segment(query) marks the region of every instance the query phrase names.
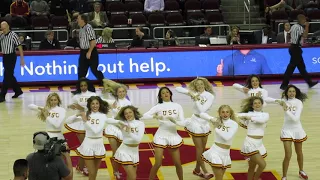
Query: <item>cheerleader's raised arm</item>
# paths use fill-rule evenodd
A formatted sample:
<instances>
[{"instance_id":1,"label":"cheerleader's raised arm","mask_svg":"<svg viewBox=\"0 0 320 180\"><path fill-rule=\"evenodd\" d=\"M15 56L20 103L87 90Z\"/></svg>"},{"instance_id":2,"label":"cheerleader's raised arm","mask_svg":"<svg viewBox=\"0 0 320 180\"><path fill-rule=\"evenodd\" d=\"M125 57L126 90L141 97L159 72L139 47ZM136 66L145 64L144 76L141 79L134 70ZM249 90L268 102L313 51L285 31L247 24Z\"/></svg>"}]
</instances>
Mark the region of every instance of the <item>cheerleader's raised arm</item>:
<instances>
[{"instance_id":1,"label":"cheerleader's raised arm","mask_svg":"<svg viewBox=\"0 0 320 180\"><path fill-rule=\"evenodd\" d=\"M250 120L254 123L264 124L265 123L269 120L269 113L252 113L248 112L250 113L238 113L238 117L242 118L245 117L249 117L248 121L249 120Z\"/></svg>"},{"instance_id":2,"label":"cheerleader's raised arm","mask_svg":"<svg viewBox=\"0 0 320 180\"><path fill-rule=\"evenodd\" d=\"M35 111L39 111L38 112L42 110L43 108L43 107L38 106L34 104L30 104L29 106L28 104L28 108Z\"/></svg>"}]
</instances>

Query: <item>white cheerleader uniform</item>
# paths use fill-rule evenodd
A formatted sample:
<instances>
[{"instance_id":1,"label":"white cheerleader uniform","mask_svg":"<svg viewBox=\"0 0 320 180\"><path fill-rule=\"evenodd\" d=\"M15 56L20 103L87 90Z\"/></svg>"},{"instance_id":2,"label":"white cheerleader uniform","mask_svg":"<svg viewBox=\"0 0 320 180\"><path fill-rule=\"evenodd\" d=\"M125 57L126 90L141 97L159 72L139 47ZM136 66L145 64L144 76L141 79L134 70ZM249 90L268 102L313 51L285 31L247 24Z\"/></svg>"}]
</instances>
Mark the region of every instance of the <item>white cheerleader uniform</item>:
<instances>
[{"instance_id":1,"label":"white cheerleader uniform","mask_svg":"<svg viewBox=\"0 0 320 180\"><path fill-rule=\"evenodd\" d=\"M268 97L268 91L262 88L258 87L259 88L253 88L249 89L249 90L246 95L248 96L246 97L253 97L258 96L258 93L261 92L261 97L264 101L263 106L264 107L268 104L266 103L272 102L273 99ZM238 90L242 92L244 92L243 89L246 86L243 86L237 83L233 84L233 87Z\"/></svg>"},{"instance_id":2,"label":"white cheerleader uniform","mask_svg":"<svg viewBox=\"0 0 320 180\"><path fill-rule=\"evenodd\" d=\"M96 93L89 91L85 91L87 92L82 92L73 96L72 98L72 102L76 104L78 104L85 109L86 112L87 108L87 100L92 96L96 96ZM85 132L84 125L83 121L77 121L70 124L68 123L64 125L65 128L70 131L73 132L80 134L86 133Z\"/></svg>"},{"instance_id":3,"label":"white cheerleader uniform","mask_svg":"<svg viewBox=\"0 0 320 180\"><path fill-rule=\"evenodd\" d=\"M63 135L61 130L62 130L63 123L65 119L66 114L66 110L64 108L57 106L51 109L50 108L48 117L46 119L46 131L48 134L50 138L52 138L56 137L59 139L65 139ZM37 112L41 111L39 109L40 107L34 104L31 104L27 107L30 108L32 110L39 111ZM43 108L42 106L41 108Z\"/></svg>"},{"instance_id":4,"label":"white cheerleader uniform","mask_svg":"<svg viewBox=\"0 0 320 180\"><path fill-rule=\"evenodd\" d=\"M298 99L295 98L293 99L284 100L288 107L288 111L285 111L284 123L281 131L281 135L280 137L282 141L291 141L299 143L299 142L303 142L307 140L307 136L302 126L301 121L300 119L303 107L303 103Z\"/></svg>"},{"instance_id":5,"label":"white cheerleader uniform","mask_svg":"<svg viewBox=\"0 0 320 180\"><path fill-rule=\"evenodd\" d=\"M210 126L209 122L201 118L200 115L201 113L205 113L209 111L213 103L214 97L215 96L210 93L206 91L205 91L200 94L199 95L200 100L195 101L194 103L193 110L194 114L189 118L185 120L190 122L186 125L185 129L190 135L198 137L202 137L207 136L211 133ZM186 94L188 94L189 91L186 89L181 87L177 87L176 90L181 93Z\"/></svg>"},{"instance_id":6,"label":"white cheerleader uniform","mask_svg":"<svg viewBox=\"0 0 320 180\"><path fill-rule=\"evenodd\" d=\"M231 168L231 166L230 149L225 149L220 147L215 144L213 144L211 148L203 153L201 157L206 162L211 166L217 168L221 168L225 169L227 168ZM219 127L215 127L215 131L214 133L215 141L213 142L217 143L231 146L232 144L233 139L238 129L238 123L233 120L229 119L227 120L223 120L223 124L218 126ZM201 113L200 116L204 119L209 120L214 118L205 113Z\"/></svg>"},{"instance_id":7,"label":"white cheerleader uniform","mask_svg":"<svg viewBox=\"0 0 320 180\"><path fill-rule=\"evenodd\" d=\"M247 116L251 117L251 120L247 120L245 126L247 126L247 137L246 137L243 145L241 150L241 154L247 157L253 156L254 155L260 153L263 158L267 157L267 153L266 149L263 144L263 139L255 139L248 136L264 136L266 126L269 119L269 114L265 112L257 112L253 111L255 112L242 113L238 113L238 116Z\"/></svg>"},{"instance_id":8,"label":"white cheerleader uniform","mask_svg":"<svg viewBox=\"0 0 320 180\"><path fill-rule=\"evenodd\" d=\"M176 103L172 102L164 102L158 104L150 109L147 113L146 112L140 120L153 119L153 115L157 114L158 116L162 116L164 120L158 120L159 122L159 127L157 131L154 136L153 143L154 147L165 148L176 148L180 147L183 143L183 140L179 134L177 133L176 124L173 123L169 120L165 118L170 117L171 117L180 121L184 121L184 115L183 111L182 106Z\"/></svg>"},{"instance_id":9,"label":"white cheerleader uniform","mask_svg":"<svg viewBox=\"0 0 320 180\"><path fill-rule=\"evenodd\" d=\"M115 120L113 119L107 118L106 114L105 114L98 112L92 112L89 116L88 121L84 122L85 134L85 138L81 145L75 150L76 154L81 157L85 159L104 158L105 156L105 152L106 152L103 140L103 131L106 124L119 124L120 122L119 120Z\"/></svg>"},{"instance_id":10,"label":"white cheerleader uniform","mask_svg":"<svg viewBox=\"0 0 320 180\"><path fill-rule=\"evenodd\" d=\"M108 138L112 138L116 139L119 143L121 143L123 139L123 136L121 130L120 131L119 127L109 124L105 129L104 132L104 136ZM128 99L124 98L123 99L113 100L115 101L107 100L107 101L112 108L113 103L116 102L117 107L112 109L112 118L115 118L122 107L129 106L127 105L132 105L132 104Z\"/></svg>"},{"instance_id":11,"label":"white cheerleader uniform","mask_svg":"<svg viewBox=\"0 0 320 180\"><path fill-rule=\"evenodd\" d=\"M115 153L114 157L114 161L120 164L125 165L130 165L137 166L139 163L139 146L133 147L129 145L139 145L143 137L145 130L145 124L142 122L138 120L133 120L131 121L127 121L129 126L129 132L122 130L123 137L123 141Z\"/></svg>"}]
</instances>

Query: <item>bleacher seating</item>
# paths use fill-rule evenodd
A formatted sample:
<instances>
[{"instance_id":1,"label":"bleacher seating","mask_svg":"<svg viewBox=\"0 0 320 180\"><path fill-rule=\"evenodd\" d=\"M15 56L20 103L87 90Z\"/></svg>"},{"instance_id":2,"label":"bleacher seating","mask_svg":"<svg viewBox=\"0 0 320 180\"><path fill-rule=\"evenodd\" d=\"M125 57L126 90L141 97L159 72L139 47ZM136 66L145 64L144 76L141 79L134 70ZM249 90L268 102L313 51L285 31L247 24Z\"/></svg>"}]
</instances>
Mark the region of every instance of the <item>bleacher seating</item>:
<instances>
[{"instance_id":1,"label":"bleacher seating","mask_svg":"<svg viewBox=\"0 0 320 180\"><path fill-rule=\"evenodd\" d=\"M154 27L165 26L181 26L204 25L210 25L225 24L224 19L220 5L220 0L164 0L165 5L163 12L144 13L144 0L95 0L85 4L88 10L93 11L93 2L103 2L102 11L106 11L109 22L108 25L112 28L123 28L140 26L149 27L151 33ZM42 16L29 18L28 26L23 26L19 25L19 21L12 21L11 27L15 29L21 30L25 29L29 30L36 29L69 29L69 23L65 8L54 4L58 2L54 0L45 0L53 2L50 5L51 15L47 17ZM310 21L320 21L320 11L318 6L312 6L313 9L307 11L301 10L285 11L283 8L273 12L270 17L272 26L277 33L279 23L290 21L294 22L298 14L304 14L308 17ZM132 29L130 30L121 30L121 32L126 32L122 35L117 32L116 37L129 38L130 40ZM280 2L280 0L264 0L266 6L272 6ZM312 29L316 29L320 24L312 25ZM203 26L201 29L197 32L202 33ZM66 8L72 8L70 4L65 6L69 6ZM69 9L70 16L72 16L71 10ZM5 20L2 17L0 21ZM192 35L196 35L193 32Z\"/></svg>"}]
</instances>

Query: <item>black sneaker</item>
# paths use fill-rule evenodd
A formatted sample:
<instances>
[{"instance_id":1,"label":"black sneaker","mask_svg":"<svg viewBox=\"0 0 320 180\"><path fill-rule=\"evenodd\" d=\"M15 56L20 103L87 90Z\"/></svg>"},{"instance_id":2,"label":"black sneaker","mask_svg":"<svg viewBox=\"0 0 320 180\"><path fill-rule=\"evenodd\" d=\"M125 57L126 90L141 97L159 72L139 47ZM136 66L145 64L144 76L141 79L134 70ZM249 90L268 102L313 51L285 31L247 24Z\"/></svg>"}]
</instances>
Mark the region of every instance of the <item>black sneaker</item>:
<instances>
[{"instance_id":1,"label":"black sneaker","mask_svg":"<svg viewBox=\"0 0 320 180\"><path fill-rule=\"evenodd\" d=\"M316 82L311 82L313 83L309 84L309 88L311 88L318 84L318 81L314 81Z\"/></svg>"},{"instance_id":2,"label":"black sneaker","mask_svg":"<svg viewBox=\"0 0 320 180\"><path fill-rule=\"evenodd\" d=\"M12 95L13 100L15 98L17 98L21 95L23 94L22 90L21 92L15 93L13 97Z\"/></svg>"}]
</instances>

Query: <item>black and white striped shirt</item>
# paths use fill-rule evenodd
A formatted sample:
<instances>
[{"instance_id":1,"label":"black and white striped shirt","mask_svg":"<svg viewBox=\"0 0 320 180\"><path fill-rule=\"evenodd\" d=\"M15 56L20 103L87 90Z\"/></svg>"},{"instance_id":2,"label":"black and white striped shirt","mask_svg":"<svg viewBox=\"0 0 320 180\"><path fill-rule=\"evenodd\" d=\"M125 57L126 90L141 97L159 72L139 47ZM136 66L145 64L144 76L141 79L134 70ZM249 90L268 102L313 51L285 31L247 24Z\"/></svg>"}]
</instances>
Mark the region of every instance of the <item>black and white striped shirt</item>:
<instances>
[{"instance_id":1,"label":"black and white striped shirt","mask_svg":"<svg viewBox=\"0 0 320 180\"><path fill-rule=\"evenodd\" d=\"M291 44L300 45L301 47L302 43L302 35L304 32L304 28L299 24L294 24L291 28L290 32L291 38Z\"/></svg>"},{"instance_id":2,"label":"black and white striped shirt","mask_svg":"<svg viewBox=\"0 0 320 180\"><path fill-rule=\"evenodd\" d=\"M83 49L89 49L90 47L90 41L94 40L96 39L95 32L91 25L90 24L86 24L86 25L81 28L80 27L79 36L80 48Z\"/></svg>"},{"instance_id":3,"label":"black and white striped shirt","mask_svg":"<svg viewBox=\"0 0 320 180\"><path fill-rule=\"evenodd\" d=\"M10 31L6 34L1 34L0 37L1 49L3 54L10 54L15 53L16 47L21 45L19 38L17 34L11 31Z\"/></svg>"}]
</instances>

